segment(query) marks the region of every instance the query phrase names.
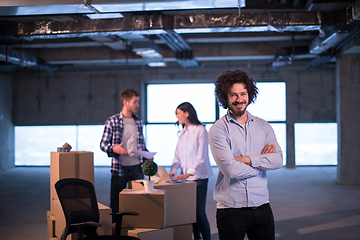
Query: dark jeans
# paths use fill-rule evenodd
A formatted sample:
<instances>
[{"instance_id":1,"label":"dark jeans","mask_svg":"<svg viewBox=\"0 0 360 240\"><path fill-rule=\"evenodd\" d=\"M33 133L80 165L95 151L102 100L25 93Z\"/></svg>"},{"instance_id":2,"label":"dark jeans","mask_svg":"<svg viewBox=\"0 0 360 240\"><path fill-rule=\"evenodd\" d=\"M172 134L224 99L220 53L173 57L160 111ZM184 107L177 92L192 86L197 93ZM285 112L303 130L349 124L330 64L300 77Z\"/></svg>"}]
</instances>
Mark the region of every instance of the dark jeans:
<instances>
[{"instance_id":1,"label":"dark jeans","mask_svg":"<svg viewBox=\"0 0 360 240\"><path fill-rule=\"evenodd\" d=\"M200 180L195 180L197 188L196 195L196 223L193 223L193 229L194 239L201 239L201 235L204 240L210 240L211 238L210 226L206 215L206 210L205 208L206 204L206 200L208 183L208 179L198 179Z\"/></svg>"},{"instance_id":2,"label":"dark jeans","mask_svg":"<svg viewBox=\"0 0 360 240\"><path fill-rule=\"evenodd\" d=\"M243 240L246 233L249 240L275 240L275 232L274 221L272 212L269 202L256 208L233 208L217 209L216 220L217 218L217 224L219 235L219 240Z\"/></svg>"},{"instance_id":3,"label":"dark jeans","mask_svg":"<svg viewBox=\"0 0 360 240\"><path fill-rule=\"evenodd\" d=\"M119 193L124 189L125 189L128 182L130 180L144 179L144 175L141 168L141 167L140 163L139 165L129 166L124 166L122 167L124 176L116 176L112 175L111 180L110 206L111 208L113 213L115 213L119 212ZM114 216L113 219L113 223L115 219L115 217Z\"/></svg>"}]
</instances>

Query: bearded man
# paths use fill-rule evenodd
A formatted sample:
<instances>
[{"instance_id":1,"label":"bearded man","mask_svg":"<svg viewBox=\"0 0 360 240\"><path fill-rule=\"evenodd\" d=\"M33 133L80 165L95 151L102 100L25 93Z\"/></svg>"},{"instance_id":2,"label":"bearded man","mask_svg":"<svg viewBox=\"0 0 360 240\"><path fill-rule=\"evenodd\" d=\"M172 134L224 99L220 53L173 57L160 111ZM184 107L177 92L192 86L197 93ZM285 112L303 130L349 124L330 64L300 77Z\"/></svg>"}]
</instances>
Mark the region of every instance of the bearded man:
<instances>
[{"instance_id":1,"label":"bearded man","mask_svg":"<svg viewBox=\"0 0 360 240\"><path fill-rule=\"evenodd\" d=\"M227 114L215 122L209 132L209 143L211 151L219 169L218 175L214 190L213 196L217 204L216 220L220 240L244 239L246 233L249 240L275 240L274 218L269 201L266 172L281 168L283 161L282 152L272 128L268 122L252 115L247 110L247 106L255 101L258 91L255 81L242 71L227 71L217 79L215 92L219 103L228 110Z\"/></svg>"}]
</instances>

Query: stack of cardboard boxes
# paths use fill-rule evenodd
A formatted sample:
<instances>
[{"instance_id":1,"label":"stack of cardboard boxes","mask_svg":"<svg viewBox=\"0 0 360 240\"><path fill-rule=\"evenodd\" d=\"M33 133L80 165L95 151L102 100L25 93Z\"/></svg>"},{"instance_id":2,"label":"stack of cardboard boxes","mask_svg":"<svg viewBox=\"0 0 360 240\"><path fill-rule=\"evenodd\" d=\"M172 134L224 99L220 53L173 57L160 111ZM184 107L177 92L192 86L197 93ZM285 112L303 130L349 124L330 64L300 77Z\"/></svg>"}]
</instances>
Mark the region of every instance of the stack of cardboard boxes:
<instances>
[{"instance_id":1,"label":"stack of cardboard boxes","mask_svg":"<svg viewBox=\"0 0 360 240\"><path fill-rule=\"evenodd\" d=\"M146 192L142 182L138 180L129 182L129 189L124 189L119 196L119 211L134 211L139 213L139 216L124 216L122 226L122 231L123 235L135 236L143 240L161 239L174 240L192 240L192 225L196 220L196 182L170 183L156 183L153 192Z\"/></svg>"},{"instance_id":2,"label":"stack of cardboard boxes","mask_svg":"<svg viewBox=\"0 0 360 240\"><path fill-rule=\"evenodd\" d=\"M61 205L54 186L58 180L66 178L80 178L89 181L94 184L94 171L93 152L81 151L73 151L71 152L51 152L50 171L50 211L47 211L48 233L49 239L52 240L60 239L65 226L65 219ZM100 215L100 221L101 227L97 228L100 235L112 235L111 210L110 208L100 203L98 203ZM69 235L66 240L71 240L73 235Z\"/></svg>"},{"instance_id":3,"label":"stack of cardboard boxes","mask_svg":"<svg viewBox=\"0 0 360 240\"><path fill-rule=\"evenodd\" d=\"M129 181L129 189L124 189L119 195L119 211L133 211L139 213L139 216L124 216L123 218L121 235L137 236L142 240L153 240L157 239L176 240L192 240L192 225L196 220L196 182L170 183L156 183L153 192L145 192L142 181ZM47 213L49 240L59 240L65 227L65 219L61 205L54 186L57 181L64 178L78 178L87 180L94 184L94 173L93 152L77 151L69 152L51 152L50 175L50 209ZM98 228L98 234L103 235L111 235L113 232L113 228L110 208L98 202L100 214L100 221L101 227ZM68 235L67 240L74 239L72 235Z\"/></svg>"}]
</instances>

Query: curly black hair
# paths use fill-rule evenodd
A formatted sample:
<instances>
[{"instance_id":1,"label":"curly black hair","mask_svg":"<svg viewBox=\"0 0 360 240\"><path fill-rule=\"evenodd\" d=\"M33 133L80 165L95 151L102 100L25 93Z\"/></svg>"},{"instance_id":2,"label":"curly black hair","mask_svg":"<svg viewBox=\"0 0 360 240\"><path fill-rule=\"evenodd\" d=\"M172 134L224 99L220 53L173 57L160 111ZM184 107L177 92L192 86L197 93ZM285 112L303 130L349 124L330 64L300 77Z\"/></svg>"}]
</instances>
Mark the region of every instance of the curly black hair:
<instances>
[{"instance_id":1,"label":"curly black hair","mask_svg":"<svg viewBox=\"0 0 360 240\"><path fill-rule=\"evenodd\" d=\"M241 83L245 84L249 97L249 104L255 102L258 91L255 80L254 80L248 76L246 72L238 70L234 71L227 71L222 74L217 80L215 84L215 93L219 103L222 106L226 109L228 109L229 105L228 104L228 94L230 90L235 83Z\"/></svg>"}]
</instances>

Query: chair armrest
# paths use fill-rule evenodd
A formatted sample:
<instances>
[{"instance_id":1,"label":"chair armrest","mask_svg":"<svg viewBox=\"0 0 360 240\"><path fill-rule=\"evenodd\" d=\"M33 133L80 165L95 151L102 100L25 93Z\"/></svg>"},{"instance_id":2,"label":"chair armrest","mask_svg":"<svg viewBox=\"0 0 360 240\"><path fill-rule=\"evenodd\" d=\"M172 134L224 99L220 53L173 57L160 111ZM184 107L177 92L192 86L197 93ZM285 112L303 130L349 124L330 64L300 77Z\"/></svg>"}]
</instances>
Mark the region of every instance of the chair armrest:
<instances>
[{"instance_id":1,"label":"chair armrest","mask_svg":"<svg viewBox=\"0 0 360 240\"><path fill-rule=\"evenodd\" d=\"M138 216L139 214L139 213L131 211L122 211L124 212L111 213L109 214L116 216L115 221L116 225L115 223L115 235L120 236L120 232L122 224L122 219L124 215Z\"/></svg>"},{"instance_id":2,"label":"chair armrest","mask_svg":"<svg viewBox=\"0 0 360 240\"><path fill-rule=\"evenodd\" d=\"M78 240L82 240L83 238L84 232L84 228L87 227L99 227L102 225L96 222L90 221L86 222L76 223L70 224L70 226L75 227L77 228L78 238Z\"/></svg>"},{"instance_id":3,"label":"chair armrest","mask_svg":"<svg viewBox=\"0 0 360 240\"><path fill-rule=\"evenodd\" d=\"M99 227L102 225L96 222L89 221L87 222L76 223L70 224L70 226L79 227L86 227L90 226Z\"/></svg>"},{"instance_id":4,"label":"chair armrest","mask_svg":"<svg viewBox=\"0 0 360 240\"><path fill-rule=\"evenodd\" d=\"M127 215L132 215L136 216L140 215L136 212L130 211L122 211L124 212L110 213L112 215L122 216Z\"/></svg>"}]
</instances>

